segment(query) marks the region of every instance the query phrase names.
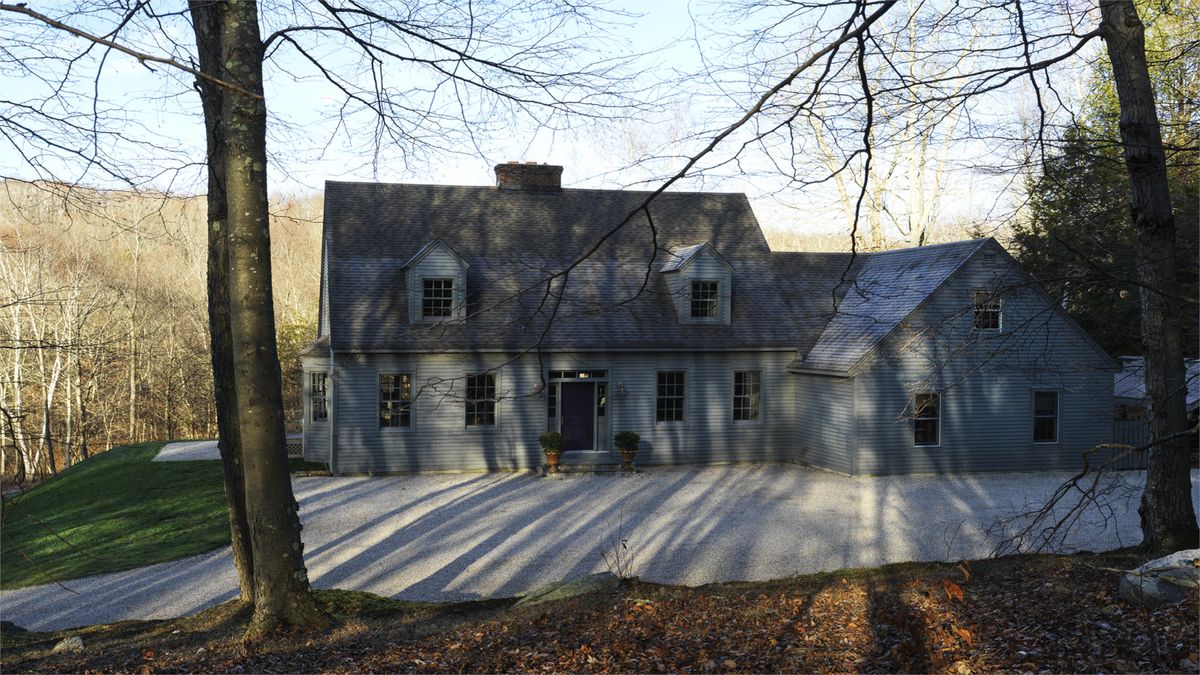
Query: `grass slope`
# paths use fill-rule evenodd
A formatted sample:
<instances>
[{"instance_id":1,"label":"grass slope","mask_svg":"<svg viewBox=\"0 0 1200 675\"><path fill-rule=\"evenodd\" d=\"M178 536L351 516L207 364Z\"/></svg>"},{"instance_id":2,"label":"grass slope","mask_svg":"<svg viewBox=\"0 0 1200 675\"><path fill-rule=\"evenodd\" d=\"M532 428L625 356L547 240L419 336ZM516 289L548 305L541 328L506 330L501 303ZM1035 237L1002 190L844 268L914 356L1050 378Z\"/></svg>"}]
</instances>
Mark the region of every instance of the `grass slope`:
<instances>
[{"instance_id":1,"label":"grass slope","mask_svg":"<svg viewBox=\"0 0 1200 675\"><path fill-rule=\"evenodd\" d=\"M0 588L14 588L128 569L203 553L229 544L230 538L219 461L151 462L163 443L155 442L112 449L78 464L20 496L4 502L0 533Z\"/></svg>"}]
</instances>

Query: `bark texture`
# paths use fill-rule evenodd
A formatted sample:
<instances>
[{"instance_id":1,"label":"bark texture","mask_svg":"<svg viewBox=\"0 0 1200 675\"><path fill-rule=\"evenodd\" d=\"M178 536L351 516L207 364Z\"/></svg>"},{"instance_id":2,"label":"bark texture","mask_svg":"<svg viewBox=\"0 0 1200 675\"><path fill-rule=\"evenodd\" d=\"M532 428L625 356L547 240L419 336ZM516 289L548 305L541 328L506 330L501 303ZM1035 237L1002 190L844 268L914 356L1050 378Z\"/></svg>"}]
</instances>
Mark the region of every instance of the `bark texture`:
<instances>
[{"instance_id":1,"label":"bark texture","mask_svg":"<svg viewBox=\"0 0 1200 675\"><path fill-rule=\"evenodd\" d=\"M1130 186L1131 214L1135 231L1138 280L1142 286L1140 297L1146 390L1150 403L1151 432L1155 439L1167 439L1149 450L1146 486L1139 509L1143 534L1142 548L1153 551L1173 551L1197 547L1200 537L1191 492L1187 431L1185 375L1176 271L1176 227L1172 213L1161 133L1145 52L1144 29L1132 0L1100 0L1102 33L1107 46L1120 108L1119 129Z\"/></svg>"},{"instance_id":2,"label":"bark texture","mask_svg":"<svg viewBox=\"0 0 1200 675\"><path fill-rule=\"evenodd\" d=\"M237 407L243 460L246 509L252 545L255 608L249 633L253 636L284 626L318 625L324 621L311 595L303 555L297 505L291 487L285 448L280 369L277 354L272 291L267 187L266 114L262 78L263 47L259 33L257 4L247 0L231 0L219 4L222 65L228 79L256 97L230 90L224 92L221 122L225 136L224 176L228 215L228 248L231 334Z\"/></svg>"},{"instance_id":3,"label":"bark texture","mask_svg":"<svg viewBox=\"0 0 1200 675\"><path fill-rule=\"evenodd\" d=\"M230 328L229 261L227 242L228 210L225 191L225 138L222 121L225 91L210 81L198 79L197 85L201 98L206 130L208 176L207 187L208 254L207 261L207 294L215 404L223 479L227 497L233 557L239 583L240 600L254 603L253 562L248 520L246 514L242 447L240 436ZM193 0L189 5L197 45L201 71L221 80L225 77L221 63L221 26L218 5L204 0Z\"/></svg>"}]
</instances>

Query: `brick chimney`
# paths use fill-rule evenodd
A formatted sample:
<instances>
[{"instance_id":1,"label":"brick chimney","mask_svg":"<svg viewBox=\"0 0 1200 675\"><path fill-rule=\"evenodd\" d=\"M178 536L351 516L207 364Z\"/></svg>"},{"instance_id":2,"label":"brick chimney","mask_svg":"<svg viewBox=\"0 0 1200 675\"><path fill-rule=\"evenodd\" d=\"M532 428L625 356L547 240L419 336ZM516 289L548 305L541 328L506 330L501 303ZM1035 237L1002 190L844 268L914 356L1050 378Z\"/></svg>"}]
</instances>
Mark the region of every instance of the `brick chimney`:
<instances>
[{"instance_id":1,"label":"brick chimney","mask_svg":"<svg viewBox=\"0 0 1200 675\"><path fill-rule=\"evenodd\" d=\"M499 164L494 167L497 187L503 190L521 190L551 192L561 190L561 178L563 166L540 164L533 162L520 163L515 161L510 161L504 164Z\"/></svg>"}]
</instances>

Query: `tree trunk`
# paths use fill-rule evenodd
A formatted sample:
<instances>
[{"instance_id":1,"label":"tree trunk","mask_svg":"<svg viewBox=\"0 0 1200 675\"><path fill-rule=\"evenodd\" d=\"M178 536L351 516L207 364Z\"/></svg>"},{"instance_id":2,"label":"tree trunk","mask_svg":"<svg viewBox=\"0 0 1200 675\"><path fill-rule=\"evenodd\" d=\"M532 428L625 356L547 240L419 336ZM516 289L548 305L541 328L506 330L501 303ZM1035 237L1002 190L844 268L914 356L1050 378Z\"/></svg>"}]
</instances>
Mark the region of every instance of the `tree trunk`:
<instances>
[{"instance_id":1,"label":"tree trunk","mask_svg":"<svg viewBox=\"0 0 1200 675\"><path fill-rule=\"evenodd\" d=\"M208 235L207 287L212 369L219 451L221 458L234 563L239 582L240 600L254 603L253 560L249 526L246 514L242 447L238 422L230 325L229 263L227 241L227 204L224 184L225 142L222 121L224 90L211 82L198 78L197 84L201 97L205 120L208 160L207 209ZM222 80L220 19L217 4L204 0L195 0L189 3L202 71Z\"/></svg>"},{"instance_id":2,"label":"tree trunk","mask_svg":"<svg viewBox=\"0 0 1200 675\"><path fill-rule=\"evenodd\" d=\"M1111 63L1120 109L1119 128L1130 185L1131 212L1136 239L1135 245L1140 297L1146 389L1150 404L1151 433L1155 439L1168 439L1149 450L1146 486L1139 509L1143 534L1142 548L1151 551L1173 551L1197 547L1200 537L1191 496L1188 438L1181 432L1187 431L1185 375L1176 264L1176 228L1172 212L1162 140L1145 53L1144 30L1132 0L1101 0L1101 27Z\"/></svg>"},{"instance_id":3,"label":"tree trunk","mask_svg":"<svg viewBox=\"0 0 1200 675\"><path fill-rule=\"evenodd\" d=\"M227 77L255 97L239 91L224 91L223 124L225 135L224 179L228 211L230 322L238 416L243 453L246 503L253 551L255 606L249 633L252 637L282 626L312 626L325 622L311 595L303 557L298 509L291 487L284 440L280 368L277 355L271 277L266 141L266 112L262 82L263 48L259 33L256 3L249 0L230 0L220 5L222 63Z\"/></svg>"}]
</instances>

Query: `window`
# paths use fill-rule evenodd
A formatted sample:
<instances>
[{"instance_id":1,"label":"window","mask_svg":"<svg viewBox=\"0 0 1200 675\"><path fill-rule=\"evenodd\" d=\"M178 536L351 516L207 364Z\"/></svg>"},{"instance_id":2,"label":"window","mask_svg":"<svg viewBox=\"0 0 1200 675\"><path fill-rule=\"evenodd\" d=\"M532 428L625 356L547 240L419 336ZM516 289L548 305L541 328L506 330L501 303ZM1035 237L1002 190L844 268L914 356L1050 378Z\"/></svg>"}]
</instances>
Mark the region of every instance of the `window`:
<instances>
[{"instance_id":1,"label":"window","mask_svg":"<svg viewBox=\"0 0 1200 675\"><path fill-rule=\"evenodd\" d=\"M691 300L690 305L692 318L714 318L718 316L718 281L693 281L691 287Z\"/></svg>"},{"instance_id":2,"label":"window","mask_svg":"<svg viewBox=\"0 0 1200 675\"><path fill-rule=\"evenodd\" d=\"M550 383L548 387L547 414L548 418L553 418L557 416L557 401L558 383Z\"/></svg>"},{"instance_id":3,"label":"window","mask_svg":"<svg viewBox=\"0 0 1200 675\"><path fill-rule=\"evenodd\" d=\"M422 318L452 317L453 293L454 280L450 278L427 278L423 280Z\"/></svg>"},{"instance_id":4,"label":"window","mask_svg":"<svg viewBox=\"0 0 1200 675\"><path fill-rule=\"evenodd\" d=\"M596 413L597 417L606 417L607 392L606 383L597 383L597 409Z\"/></svg>"},{"instance_id":5,"label":"window","mask_svg":"<svg viewBox=\"0 0 1200 675\"><path fill-rule=\"evenodd\" d=\"M1001 300L993 293L982 291L975 291L973 302L973 329L978 330L1001 330Z\"/></svg>"},{"instance_id":6,"label":"window","mask_svg":"<svg viewBox=\"0 0 1200 675\"><path fill-rule=\"evenodd\" d=\"M940 442L940 394L932 392L917 393L914 398L914 444L920 446L937 446Z\"/></svg>"},{"instance_id":7,"label":"window","mask_svg":"<svg viewBox=\"0 0 1200 675\"><path fill-rule=\"evenodd\" d=\"M681 371L664 371L657 374L656 420L660 422L669 421L680 421L684 419L683 413L684 405L684 381L685 373Z\"/></svg>"},{"instance_id":8,"label":"window","mask_svg":"<svg viewBox=\"0 0 1200 675\"><path fill-rule=\"evenodd\" d=\"M496 420L495 410L496 406L495 375L490 373L475 375L469 375L466 379L466 405L465 422L467 426L495 426Z\"/></svg>"},{"instance_id":9,"label":"window","mask_svg":"<svg viewBox=\"0 0 1200 675\"><path fill-rule=\"evenodd\" d=\"M733 420L738 421L751 421L759 419L760 409L761 371L735 371L734 376L733 409Z\"/></svg>"},{"instance_id":10,"label":"window","mask_svg":"<svg viewBox=\"0 0 1200 675\"><path fill-rule=\"evenodd\" d=\"M327 397L327 374L323 372L310 374L311 417L312 421L324 421L328 418Z\"/></svg>"},{"instance_id":11,"label":"window","mask_svg":"<svg viewBox=\"0 0 1200 675\"><path fill-rule=\"evenodd\" d=\"M1035 391L1033 395L1033 413L1034 417L1033 434L1033 440L1037 443L1056 443L1058 426L1058 391Z\"/></svg>"},{"instance_id":12,"label":"window","mask_svg":"<svg viewBox=\"0 0 1200 675\"><path fill-rule=\"evenodd\" d=\"M411 406L412 396L411 375L407 373L398 374L380 374L379 379L379 424L381 428L407 428L411 426Z\"/></svg>"}]
</instances>

